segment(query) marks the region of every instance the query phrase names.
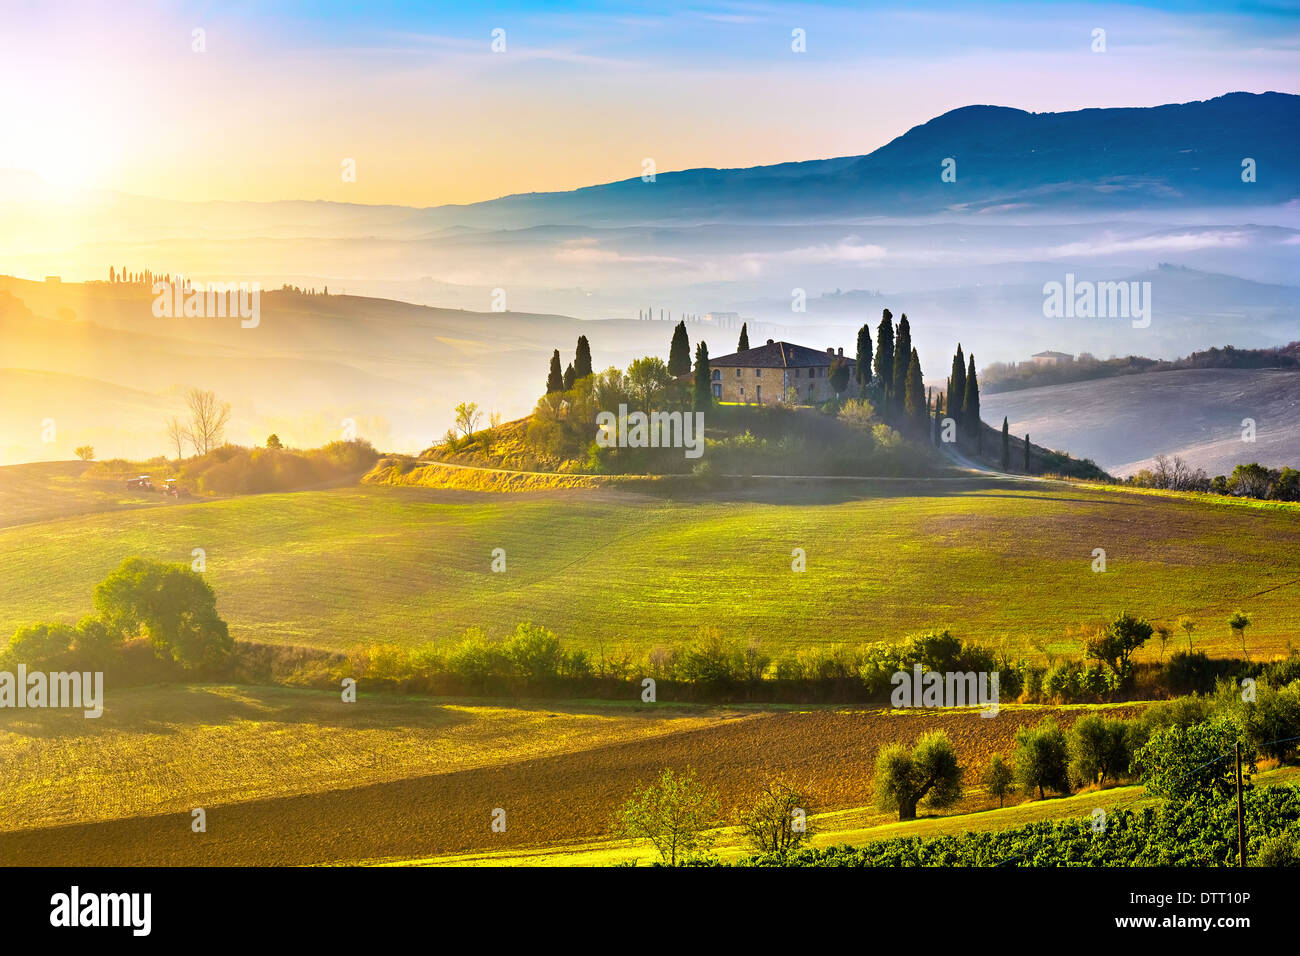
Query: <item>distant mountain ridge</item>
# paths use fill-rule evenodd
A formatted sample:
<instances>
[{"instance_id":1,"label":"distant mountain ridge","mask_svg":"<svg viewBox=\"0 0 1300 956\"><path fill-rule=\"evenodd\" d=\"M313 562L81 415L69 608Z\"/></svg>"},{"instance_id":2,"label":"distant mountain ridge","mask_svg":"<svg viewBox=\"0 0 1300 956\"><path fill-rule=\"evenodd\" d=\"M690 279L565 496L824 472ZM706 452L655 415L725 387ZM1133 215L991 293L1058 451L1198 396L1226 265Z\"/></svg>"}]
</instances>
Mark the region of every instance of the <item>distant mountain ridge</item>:
<instances>
[{"instance_id":1,"label":"distant mountain ridge","mask_svg":"<svg viewBox=\"0 0 1300 956\"><path fill-rule=\"evenodd\" d=\"M1033 113L1005 106L973 105L953 109L909 130L869 154L730 169L704 168L658 173L653 183L634 178L565 191L513 194L473 204L418 207L314 201L188 203L106 192L67 212L120 230L123 212L148 235L234 235L253 209L271 217L260 234L282 238L355 235L417 238L450 229L515 229L546 225L625 226L636 224L764 221L799 222L1000 213L1084 215L1089 218L1146 210L1157 212L1186 207L1256 208L1300 201L1300 95L1234 92L1209 100L1152 107L1094 108L1055 113ZM21 172L0 170L0 204L40 201L41 191ZM1242 182L1242 161L1255 160L1256 182ZM941 181L943 160L955 160L956 181ZM202 230L187 230L186 223L199 208L204 212Z\"/></svg>"},{"instance_id":2,"label":"distant mountain ridge","mask_svg":"<svg viewBox=\"0 0 1300 956\"><path fill-rule=\"evenodd\" d=\"M1057 113L1032 113L1008 107L975 105L952 110L914 128L867 155L739 169L698 169L658 174L652 184L636 178L564 192L520 194L462 207L438 207L434 212L462 224L488 225L575 222L598 224L691 219L803 219L933 215L949 212L1156 209L1177 205L1228 206L1286 203L1300 198L1300 174L1293 158L1300 146L1300 95L1271 92L1259 94L1236 92L1209 100L1153 107L1099 108ZM1242 182L1243 160L1255 160L1256 182ZM943 160L955 160L956 181L941 181Z\"/></svg>"}]
</instances>

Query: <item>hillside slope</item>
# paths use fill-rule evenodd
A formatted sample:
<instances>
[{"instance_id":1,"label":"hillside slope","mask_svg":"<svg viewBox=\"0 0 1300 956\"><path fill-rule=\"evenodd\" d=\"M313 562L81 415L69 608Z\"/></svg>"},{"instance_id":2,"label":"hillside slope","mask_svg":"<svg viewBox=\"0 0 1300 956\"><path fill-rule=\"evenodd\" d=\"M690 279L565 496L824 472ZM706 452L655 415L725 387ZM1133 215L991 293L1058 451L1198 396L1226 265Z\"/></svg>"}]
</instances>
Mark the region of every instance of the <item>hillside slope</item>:
<instances>
[{"instance_id":1,"label":"hillside slope","mask_svg":"<svg viewBox=\"0 0 1300 956\"><path fill-rule=\"evenodd\" d=\"M526 619L553 629L570 645L608 656L690 641L702 627L716 626L724 636L759 640L767 651L883 640L946 626L962 638L1027 654L1034 639L1076 655L1084 630L1126 609L1155 619L1190 614L1202 623L1196 646L1214 654L1240 649L1224 622L1237 606L1252 615L1251 650L1280 650L1300 626L1300 509L1114 493L1045 482L937 481L921 484L859 481L828 483L776 481L688 497L599 490L549 491L511 495L373 485L308 492L246 496L0 528L0 636L34 620L75 620L92 609L93 587L128 556L188 562L196 546L207 551L207 577L236 639L340 649L360 643L453 644L473 625L501 635ZM1092 550L1107 551L1107 573L1092 573ZM807 571L792 572L794 548L806 551ZM507 571L492 573L492 553L504 549Z\"/></svg>"},{"instance_id":2,"label":"hillside slope","mask_svg":"<svg viewBox=\"0 0 1300 956\"><path fill-rule=\"evenodd\" d=\"M1271 467L1300 466L1300 370L1254 369L1191 369L1151 372L1083 382L983 395L982 416L991 421L1007 416L1012 434L1029 434L1035 444L1068 448L1073 454L1091 458L1113 474L1126 475L1150 464L1155 455L1178 455L1210 475L1229 474L1235 464L1255 461ZM1242 422L1249 417L1256 422L1256 439L1252 444L1242 441Z\"/></svg>"}]
</instances>

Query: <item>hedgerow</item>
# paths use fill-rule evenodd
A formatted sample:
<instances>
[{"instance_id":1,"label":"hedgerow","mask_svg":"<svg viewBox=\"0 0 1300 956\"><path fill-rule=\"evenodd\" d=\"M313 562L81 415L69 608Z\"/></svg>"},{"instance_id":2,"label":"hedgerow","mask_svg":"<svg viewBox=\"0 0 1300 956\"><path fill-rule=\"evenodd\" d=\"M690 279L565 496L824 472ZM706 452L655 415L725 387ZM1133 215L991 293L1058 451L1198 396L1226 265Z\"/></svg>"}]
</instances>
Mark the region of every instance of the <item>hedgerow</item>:
<instances>
[{"instance_id":1,"label":"hedgerow","mask_svg":"<svg viewBox=\"0 0 1300 956\"><path fill-rule=\"evenodd\" d=\"M1100 828L1091 817L1058 821L1044 821L995 832L974 832L930 838L894 838L858 846L840 845L824 848L804 848L785 855L761 853L727 865L714 859L695 861L695 865L756 867L997 866L1037 867L1050 866L1235 866L1237 850L1236 805L1230 798L1165 804L1133 810L1115 810L1106 814ZM1244 797L1248 860L1258 860L1267 848L1271 855L1280 837L1283 842L1300 840L1300 789L1279 786L1246 790Z\"/></svg>"}]
</instances>

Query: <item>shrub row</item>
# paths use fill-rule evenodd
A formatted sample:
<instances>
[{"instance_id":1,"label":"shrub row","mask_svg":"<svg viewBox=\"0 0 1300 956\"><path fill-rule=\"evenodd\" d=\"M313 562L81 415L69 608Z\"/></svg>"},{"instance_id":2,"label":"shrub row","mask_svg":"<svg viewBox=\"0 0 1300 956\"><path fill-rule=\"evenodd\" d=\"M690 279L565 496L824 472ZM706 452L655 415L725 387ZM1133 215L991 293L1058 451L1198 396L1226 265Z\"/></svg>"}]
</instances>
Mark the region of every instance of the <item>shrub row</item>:
<instances>
[{"instance_id":1,"label":"shrub row","mask_svg":"<svg viewBox=\"0 0 1300 956\"><path fill-rule=\"evenodd\" d=\"M827 848L803 848L787 854L759 854L729 865L748 867L1000 866L1035 867L1066 866L1227 866L1236 863L1236 804L1229 800L1200 800L1127 810L1116 810L1106 815L1104 828L1096 829L1091 818L1034 823L1005 830L926 838L894 838L857 846L840 845ZM1259 865L1293 865L1300 852L1300 788L1268 787L1246 791L1244 799L1248 860ZM693 865L722 866L715 858L691 861Z\"/></svg>"}]
</instances>

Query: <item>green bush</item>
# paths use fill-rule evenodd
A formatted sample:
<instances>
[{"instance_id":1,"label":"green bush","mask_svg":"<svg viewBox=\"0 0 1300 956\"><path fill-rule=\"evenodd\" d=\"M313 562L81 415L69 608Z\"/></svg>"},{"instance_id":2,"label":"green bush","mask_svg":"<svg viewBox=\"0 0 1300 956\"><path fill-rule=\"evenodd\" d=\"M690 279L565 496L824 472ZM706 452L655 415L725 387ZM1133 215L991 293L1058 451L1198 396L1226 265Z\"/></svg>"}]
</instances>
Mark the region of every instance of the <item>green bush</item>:
<instances>
[{"instance_id":1,"label":"green bush","mask_svg":"<svg viewBox=\"0 0 1300 956\"><path fill-rule=\"evenodd\" d=\"M201 491L216 494L251 494L290 491L356 476L371 467L379 457L372 445L364 440L332 442L317 449L254 448L226 445L184 463L180 473L181 483L191 485Z\"/></svg>"},{"instance_id":2,"label":"green bush","mask_svg":"<svg viewBox=\"0 0 1300 956\"><path fill-rule=\"evenodd\" d=\"M518 674L527 682L543 683L554 680L559 674L563 658L559 637L546 629L527 622L518 625L515 632L504 644L502 650L506 658L510 660Z\"/></svg>"},{"instance_id":3,"label":"green bush","mask_svg":"<svg viewBox=\"0 0 1300 956\"><path fill-rule=\"evenodd\" d=\"M1300 679L1300 652L1291 651L1286 658L1267 664L1261 672L1261 678L1274 687L1284 686Z\"/></svg>"},{"instance_id":4,"label":"green bush","mask_svg":"<svg viewBox=\"0 0 1300 956\"><path fill-rule=\"evenodd\" d=\"M1213 689L1216 678L1222 675L1224 668L1223 663L1209 658L1202 652L1197 651L1189 653L1180 651L1171 655L1166 670L1166 680L1170 689L1176 693L1207 693Z\"/></svg>"},{"instance_id":5,"label":"green bush","mask_svg":"<svg viewBox=\"0 0 1300 956\"><path fill-rule=\"evenodd\" d=\"M477 690L486 690L491 681L507 679L513 672L514 665L500 642L489 639L479 628L469 628L461 640L447 655L446 662L448 673L466 685Z\"/></svg>"},{"instance_id":6,"label":"green bush","mask_svg":"<svg viewBox=\"0 0 1300 956\"><path fill-rule=\"evenodd\" d=\"M1042 693L1045 670L1027 661L1021 661L1019 668L1022 694L1032 697Z\"/></svg>"},{"instance_id":7,"label":"green bush","mask_svg":"<svg viewBox=\"0 0 1300 956\"><path fill-rule=\"evenodd\" d=\"M41 668L62 660L69 654L77 637L77 629L64 623L38 623L19 627L11 638L4 656L5 665L21 663L34 668Z\"/></svg>"},{"instance_id":8,"label":"green bush","mask_svg":"<svg viewBox=\"0 0 1300 956\"><path fill-rule=\"evenodd\" d=\"M210 668L220 664L228 657L233 647L226 622L217 614L215 595L210 585L187 565L162 563L135 557L127 559L94 589L94 604L106 626L113 634L125 637L145 636L159 655L173 660L187 669Z\"/></svg>"},{"instance_id":9,"label":"green bush","mask_svg":"<svg viewBox=\"0 0 1300 956\"><path fill-rule=\"evenodd\" d=\"M1241 742L1244 778L1247 783L1255 768L1255 752L1246 739L1242 728L1231 715L1219 713L1202 723L1186 727L1172 726L1155 730L1145 744L1134 754L1132 768L1150 794L1173 800L1183 801L1210 796L1226 797L1235 791L1235 744Z\"/></svg>"},{"instance_id":10,"label":"green bush","mask_svg":"<svg viewBox=\"0 0 1300 956\"><path fill-rule=\"evenodd\" d=\"M1041 683L1041 693L1047 698L1061 702L1070 702L1078 697L1079 675L1083 668L1081 662L1070 660L1061 660L1050 666L1043 675Z\"/></svg>"},{"instance_id":11,"label":"green bush","mask_svg":"<svg viewBox=\"0 0 1300 956\"><path fill-rule=\"evenodd\" d=\"M1264 683L1256 684L1256 701L1248 703L1241 701L1240 696L1235 696L1233 708L1251 746L1265 756L1285 761L1295 751L1300 733L1300 679L1278 690Z\"/></svg>"},{"instance_id":12,"label":"green bush","mask_svg":"<svg viewBox=\"0 0 1300 956\"><path fill-rule=\"evenodd\" d=\"M1288 831L1266 838L1260 842L1252 862L1253 866L1274 868L1281 867L1300 867L1300 840L1294 835L1294 831Z\"/></svg>"},{"instance_id":13,"label":"green bush","mask_svg":"<svg viewBox=\"0 0 1300 956\"><path fill-rule=\"evenodd\" d=\"M1185 728L1208 719L1213 709L1213 703L1210 698L1195 696L1183 696L1167 701L1153 703L1146 708L1139 719L1146 736L1157 729L1172 727Z\"/></svg>"}]
</instances>

